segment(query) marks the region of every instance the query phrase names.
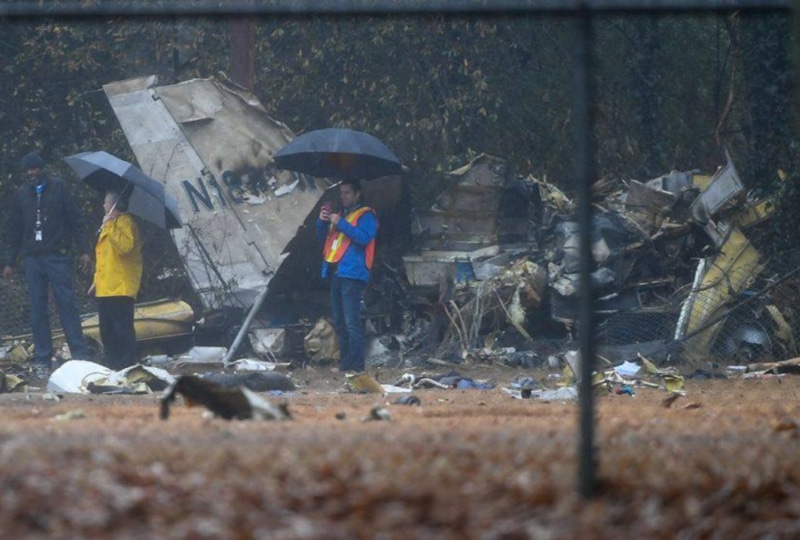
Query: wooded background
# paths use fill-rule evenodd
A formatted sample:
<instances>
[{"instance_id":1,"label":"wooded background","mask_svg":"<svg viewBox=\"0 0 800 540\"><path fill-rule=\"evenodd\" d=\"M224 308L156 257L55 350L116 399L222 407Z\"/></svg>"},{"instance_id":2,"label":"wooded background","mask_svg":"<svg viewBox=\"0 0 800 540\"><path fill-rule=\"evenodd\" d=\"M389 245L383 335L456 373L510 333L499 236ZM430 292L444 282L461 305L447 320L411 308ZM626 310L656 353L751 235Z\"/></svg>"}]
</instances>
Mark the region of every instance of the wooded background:
<instances>
[{"instance_id":1,"label":"wooded background","mask_svg":"<svg viewBox=\"0 0 800 540\"><path fill-rule=\"evenodd\" d=\"M508 159L517 175L543 177L569 192L575 187L573 111L577 21L565 15L459 16L430 14L422 16L256 17L248 19L191 17L62 18L0 20L0 211L4 217L12 194L21 181L19 159L32 148L40 151L54 173L75 180L61 158L80 151L103 149L130 161L134 158L101 88L104 83L156 73L162 84L242 70L232 65L231 35L241 38L242 23L251 27L253 91L271 115L297 133L325 127L346 127L370 132L386 142L405 163L413 205L426 208L449 181L445 173L483 152ZM793 117L797 102L791 56L793 46L791 15L778 11L707 14L697 12L602 15L595 18L594 69L598 173L601 178L646 180L676 169L712 173L730 153L746 186L761 194L781 193L782 207L760 249L764 254L795 243L799 235L793 217L797 203L797 143ZM180 266L163 252L163 233L148 243L152 254L161 256L147 271L143 288L151 298L166 295L153 280L164 268ZM101 220L101 196L81 185L74 186L91 227Z\"/></svg>"}]
</instances>

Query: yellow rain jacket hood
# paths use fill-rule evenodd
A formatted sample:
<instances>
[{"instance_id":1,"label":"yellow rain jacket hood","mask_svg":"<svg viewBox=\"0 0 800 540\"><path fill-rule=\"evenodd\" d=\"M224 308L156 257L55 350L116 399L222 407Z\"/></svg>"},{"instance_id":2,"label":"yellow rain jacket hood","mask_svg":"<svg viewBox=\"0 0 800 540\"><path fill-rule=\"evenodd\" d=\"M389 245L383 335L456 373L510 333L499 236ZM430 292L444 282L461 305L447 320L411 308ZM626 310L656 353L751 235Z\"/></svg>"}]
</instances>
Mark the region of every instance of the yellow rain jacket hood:
<instances>
[{"instance_id":1,"label":"yellow rain jacket hood","mask_svg":"<svg viewBox=\"0 0 800 540\"><path fill-rule=\"evenodd\" d=\"M139 291L143 266L142 261L140 237L138 227L131 215L127 213L123 213L116 218L105 223L100 232L95 249L96 259L96 269L94 279L96 297L124 296L136 298Z\"/></svg>"}]
</instances>

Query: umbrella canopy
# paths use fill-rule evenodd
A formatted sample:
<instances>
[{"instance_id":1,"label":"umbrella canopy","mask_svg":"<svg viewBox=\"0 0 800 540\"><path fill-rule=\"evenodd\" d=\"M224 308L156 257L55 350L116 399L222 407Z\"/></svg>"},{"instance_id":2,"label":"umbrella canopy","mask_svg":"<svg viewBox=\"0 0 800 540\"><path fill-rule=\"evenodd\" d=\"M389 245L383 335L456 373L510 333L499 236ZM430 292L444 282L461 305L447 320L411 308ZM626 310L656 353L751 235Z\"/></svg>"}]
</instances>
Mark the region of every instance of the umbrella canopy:
<instances>
[{"instance_id":1,"label":"umbrella canopy","mask_svg":"<svg viewBox=\"0 0 800 540\"><path fill-rule=\"evenodd\" d=\"M128 211L137 216L163 228L178 228L182 227L177 201L165 193L163 184L149 177L137 167L104 151L81 153L66 157L65 160L83 182L100 191L117 191L128 198Z\"/></svg>"},{"instance_id":2,"label":"umbrella canopy","mask_svg":"<svg viewBox=\"0 0 800 540\"><path fill-rule=\"evenodd\" d=\"M374 136L362 132L346 129L330 128L307 132L285 145L274 157L275 165L279 168L319 177L324 177L338 180L349 179L367 180L402 173L402 167L400 161L386 145Z\"/></svg>"}]
</instances>

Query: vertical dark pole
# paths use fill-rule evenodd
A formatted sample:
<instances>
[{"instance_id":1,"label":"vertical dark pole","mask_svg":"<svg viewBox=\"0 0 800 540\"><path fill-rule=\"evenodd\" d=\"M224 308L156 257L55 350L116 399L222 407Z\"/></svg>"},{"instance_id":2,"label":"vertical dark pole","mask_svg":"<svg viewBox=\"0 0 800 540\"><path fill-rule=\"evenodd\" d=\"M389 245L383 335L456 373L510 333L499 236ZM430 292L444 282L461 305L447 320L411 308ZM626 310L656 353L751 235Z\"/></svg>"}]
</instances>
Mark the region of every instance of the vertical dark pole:
<instances>
[{"instance_id":1,"label":"vertical dark pole","mask_svg":"<svg viewBox=\"0 0 800 540\"><path fill-rule=\"evenodd\" d=\"M177 48L173 48L172 62L173 64L173 83L177 83L179 81L180 61L180 56L179 52Z\"/></svg>"},{"instance_id":2,"label":"vertical dark pole","mask_svg":"<svg viewBox=\"0 0 800 540\"><path fill-rule=\"evenodd\" d=\"M592 16L588 8L584 5L579 12L578 22L575 106L577 155L576 172L578 203L578 220L580 228L580 303L578 329L581 358L579 388L580 439L579 454L579 493L586 498L593 497L595 490L596 461L594 441L594 398L592 386L592 374L595 366L593 306L593 293L591 283L591 274L594 265L591 250L591 228L592 224L591 187L595 179L594 123L593 119L594 107L592 51L593 47Z\"/></svg>"},{"instance_id":3,"label":"vertical dark pole","mask_svg":"<svg viewBox=\"0 0 800 540\"><path fill-rule=\"evenodd\" d=\"M254 88L254 62L255 28L252 17L240 16L231 19L229 24L230 40L230 76L233 81L253 93Z\"/></svg>"}]
</instances>

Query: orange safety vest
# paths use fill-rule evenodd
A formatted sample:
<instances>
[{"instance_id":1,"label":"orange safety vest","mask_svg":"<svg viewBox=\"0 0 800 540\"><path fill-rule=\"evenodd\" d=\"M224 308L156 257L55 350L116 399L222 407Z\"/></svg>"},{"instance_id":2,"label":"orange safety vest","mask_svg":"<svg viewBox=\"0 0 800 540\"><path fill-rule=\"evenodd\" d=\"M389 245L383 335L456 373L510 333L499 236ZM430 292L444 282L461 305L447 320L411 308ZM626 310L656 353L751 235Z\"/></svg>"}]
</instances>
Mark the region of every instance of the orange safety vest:
<instances>
[{"instance_id":1,"label":"orange safety vest","mask_svg":"<svg viewBox=\"0 0 800 540\"><path fill-rule=\"evenodd\" d=\"M338 263L349 247L351 242L350 238L342 232L338 232L336 228L331 223L331 228L324 247L323 255L326 262L331 263ZM360 217L373 210L368 207L360 207L346 216L346 220L351 226L356 226ZM365 259L367 268L371 269L373 264L375 248L375 239L373 238L367 245L365 249Z\"/></svg>"}]
</instances>

